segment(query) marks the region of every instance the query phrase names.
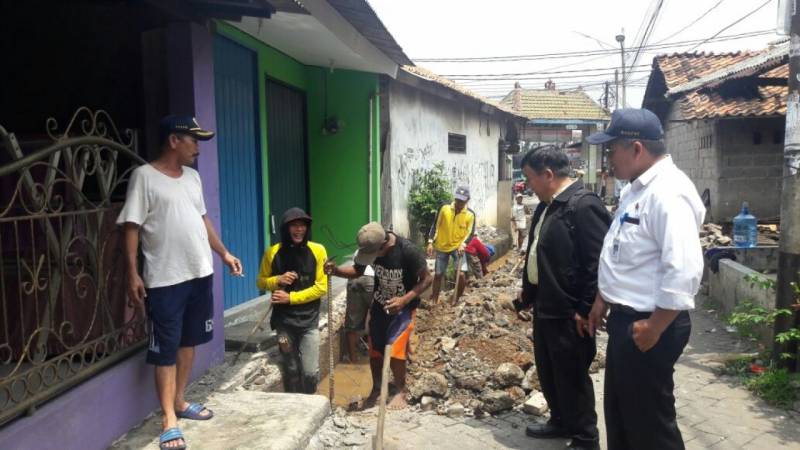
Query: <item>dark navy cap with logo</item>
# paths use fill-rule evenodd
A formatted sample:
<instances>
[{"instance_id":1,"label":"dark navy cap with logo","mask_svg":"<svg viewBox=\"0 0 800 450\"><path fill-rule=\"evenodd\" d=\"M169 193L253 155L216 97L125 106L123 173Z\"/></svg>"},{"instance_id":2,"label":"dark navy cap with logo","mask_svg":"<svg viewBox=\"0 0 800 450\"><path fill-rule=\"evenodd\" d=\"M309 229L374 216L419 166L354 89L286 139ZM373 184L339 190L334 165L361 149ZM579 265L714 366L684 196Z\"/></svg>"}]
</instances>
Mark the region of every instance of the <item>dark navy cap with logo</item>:
<instances>
[{"instance_id":1,"label":"dark navy cap with logo","mask_svg":"<svg viewBox=\"0 0 800 450\"><path fill-rule=\"evenodd\" d=\"M206 141L212 139L216 133L201 128L196 119L189 115L169 115L160 120L159 127L159 133L163 141L169 134L184 134L189 135L201 141Z\"/></svg>"},{"instance_id":2,"label":"dark navy cap with logo","mask_svg":"<svg viewBox=\"0 0 800 450\"><path fill-rule=\"evenodd\" d=\"M456 200L464 201L468 201L470 197L470 192L468 187L464 186L459 186L456 190L454 196Z\"/></svg>"},{"instance_id":3,"label":"dark navy cap with logo","mask_svg":"<svg viewBox=\"0 0 800 450\"><path fill-rule=\"evenodd\" d=\"M587 142L594 145L603 144L619 138L650 140L656 141L663 139L663 130L660 121L656 115L647 109L627 108L618 109L612 114L611 119L605 131L593 134L586 138Z\"/></svg>"}]
</instances>

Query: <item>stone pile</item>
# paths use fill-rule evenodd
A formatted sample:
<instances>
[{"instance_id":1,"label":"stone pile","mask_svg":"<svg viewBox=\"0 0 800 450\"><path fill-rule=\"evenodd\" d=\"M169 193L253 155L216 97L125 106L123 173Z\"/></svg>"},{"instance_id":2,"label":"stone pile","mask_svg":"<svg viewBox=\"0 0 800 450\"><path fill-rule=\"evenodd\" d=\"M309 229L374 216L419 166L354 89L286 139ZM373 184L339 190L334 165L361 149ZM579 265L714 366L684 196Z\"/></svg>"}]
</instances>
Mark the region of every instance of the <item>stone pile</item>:
<instances>
[{"instance_id":1,"label":"stone pile","mask_svg":"<svg viewBox=\"0 0 800 450\"><path fill-rule=\"evenodd\" d=\"M699 234L703 250L721 246L728 246L732 245L732 238L723 234L721 225L710 223L703 224L702 229Z\"/></svg>"},{"instance_id":2,"label":"stone pile","mask_svg":"<svg viewBox=\"0 0 800 450\"><path fill-rule=\"evenodd\" d=\"M518 265L517 256L512 255L504 264L481 280L474 281L456 306L448 305L449 295L442 295L439 305L424 305L417 313L416 333L419 339L409 369L409 399L422 410L433 411L453 417L493 414L514 408L521 409L526 402L532 403L524 410L533 413L542 414L547 410L541 406L541 395L532 352L532 323L529 315L517 315L512 302L521 286L518 269L512 276L511 269Z\"/></svg>"},{"instance_id":3,"label":"stone pile","mask_svg":"<svg viewBox=\"0 0 800 450\"><path fill-rule=\"evenodd\" d=\"M495 240L503 234L505 233L492 226L482 225L477 227L476 232L482 242L487 243Z\"/></svg>"}]
</instances>

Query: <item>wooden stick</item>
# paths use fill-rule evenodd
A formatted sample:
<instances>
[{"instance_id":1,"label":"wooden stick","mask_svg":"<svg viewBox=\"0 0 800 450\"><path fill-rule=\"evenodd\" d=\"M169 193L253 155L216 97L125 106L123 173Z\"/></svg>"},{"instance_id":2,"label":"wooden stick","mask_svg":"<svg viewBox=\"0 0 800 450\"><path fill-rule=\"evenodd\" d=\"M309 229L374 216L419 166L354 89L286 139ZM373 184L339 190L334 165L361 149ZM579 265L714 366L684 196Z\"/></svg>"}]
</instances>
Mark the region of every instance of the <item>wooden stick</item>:
<instances>
[{"instance_id":1,"label":"wooden stick","mask_svg":"<svg viewBox=\"0 0 800 450\"><path fill-rule=\"evenodd\" d=\"M326 284L328 307L328 328L329 340L328 344L329 372L329 396L331 412L332 414L335 410L334 399L334 351L333 344L334 346L333 315L333 300L331 297L331 284L330 275L328 275Z\"/></svg>"},{"instance_id":2,"label":"wooden stick","mask_svg":"<svg viewBox=\"0 0 800 450\"><path fill-rule=\"evenodd\" d=\"M455 281L454 288L451 300L451 305L455 305L458 299L458 291L459 281L461 274L460 266L461 266L462 259L464 256L463 252L462 254L458 254L456 262L455 271L454 269L455 277Z\"/></svg>"},{"instance_id":3,"label":"wooden stick","mask_svg":"<svg viewBox=\"0 0 800 450\"><path fill-rule=\"evenodd\" d=\"M383 363L379 404L379 412L377 426L376 435L373 441L373 449L378 450L383 450L383 442L384 426L386 411L386 403L388 395L388 381L390 369L391 349L391 344L387 344L384 348Z\"/></svg>"},{"instance_id":4,"label":"wooden stick","mask_svg":"<svg viewBox=\"0 0 800 450\"><path fill-rule=\"evenodd\" d=\"M236 354L231 362L231 365L235 365L243 351L246 349L257 330L262 329L262 325L268 316L272 309L272 304L270 299L267 304L267 308L265 312L260 319L256 324L250 333L242 346Z\"/></svg>"}]
</instances>

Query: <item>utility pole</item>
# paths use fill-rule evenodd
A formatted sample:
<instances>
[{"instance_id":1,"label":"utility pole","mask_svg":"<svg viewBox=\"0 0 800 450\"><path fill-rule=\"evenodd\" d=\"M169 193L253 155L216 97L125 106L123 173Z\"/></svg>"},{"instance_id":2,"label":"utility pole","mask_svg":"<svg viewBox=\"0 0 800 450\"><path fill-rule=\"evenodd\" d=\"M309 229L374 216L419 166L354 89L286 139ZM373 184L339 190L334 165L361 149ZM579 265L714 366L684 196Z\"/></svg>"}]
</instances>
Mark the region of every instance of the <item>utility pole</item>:
<instances>
[{"instance_id":1,"label":"utility pole","mask_svg":"<svg viewBox=\"0 0 800 450\"><path fill-rule=\"evenodd\" d=\"M793 4L790 28L791 43L789 53L789 71L784 154L784 162L782 186L780 217L781 230L776 290L776 308L781 309L786 308L792 310L796 295L791 283L798 283L798 270L800 270L800 206L800 184L797 179L800 174L800 83L798 77L800 70L800 17L797 13L800 0L790 0ZM796 372L800 369L797 340L782 344L774 343L773 362ZM776 320L774 328L775 336L794 327L800 326L800 318L796 311L790 316L779 316ZM786 353L791 354L792 358L788 359L780 357Z\"/></svg>"},{"instance_id":2,"label":"utility pole","mask_svg":"<svg viewBox=\"0 0 800 450\"><path fill-rule=\"evenodd\" d=\"M619 108L619 95L620 91L619 86L619 73L618 69L615 69L614 77L615 89L615 110Z\"/></svg>"},{"instance_id":3,"label":"utility pole","mask_svg":"<svg viewBox=\"0 0 800 450\"><path fill-rule=\"evenodd\" d=\"M609 82L607 81L605 82L604 91L604 107L607 111L608 110L609 104Z\"/></svg>"},{"instance_id":4,"label":"utility pole","mask_svg":"<svg viewBox=\"0 0 800 450\"><path fill-rule=\"evenodd\" d=\"M626 106L626 101L625 68L625 63L624 42L625 40L624 29L622 33L616 36L616 41L620 43L621 59L621 73L622 95L622 99L621 103L623 108L627 107Z\"/></svg>"}]
</instances>

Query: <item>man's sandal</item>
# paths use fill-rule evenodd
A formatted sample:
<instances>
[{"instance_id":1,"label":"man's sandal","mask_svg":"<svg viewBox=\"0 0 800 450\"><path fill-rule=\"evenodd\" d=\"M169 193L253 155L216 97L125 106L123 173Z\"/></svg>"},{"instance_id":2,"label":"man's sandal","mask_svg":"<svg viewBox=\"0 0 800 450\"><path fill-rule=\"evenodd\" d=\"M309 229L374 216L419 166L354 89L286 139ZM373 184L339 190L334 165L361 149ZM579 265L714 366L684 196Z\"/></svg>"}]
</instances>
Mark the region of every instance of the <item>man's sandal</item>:
<instances>
[{"instance_id":1,"label":"man's sandal","mask_svg":"<svg viewBox=\"0 0 800 450\"><path fill-rule=\"evenodd\" d=\"M162 433L159 437L159 448L162 450L184 450L187 448L184 437L181 431L178 427L174 427L168 429ZM167 444L179 440L184 440L184 443L178 446L168 446Z\"/></svg>"},{"instance_id":2,"label":"man's sandal","mask_svg":"<svg viewBox=\"0 0 800 450\"><path fill-rule=\"evenodd\" d=\"M190 403L188 407L183 411L176 411L176 416L179 418L183 418L193 420L208 420L212 418L214 414L211 410L198 403ZM208 410L208 415L205 416L200 414L204 411L202 410Z\"/></svg>"}]
</instances>

